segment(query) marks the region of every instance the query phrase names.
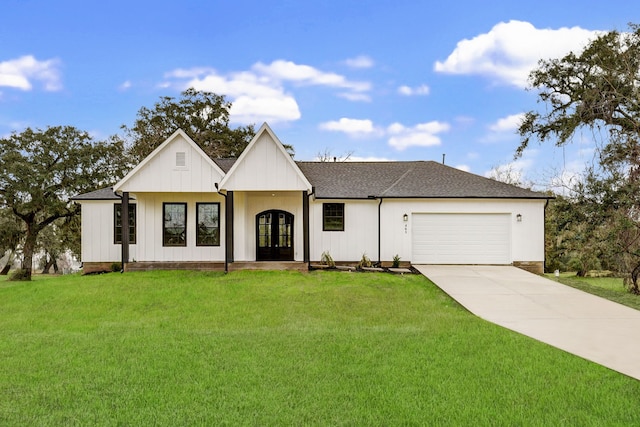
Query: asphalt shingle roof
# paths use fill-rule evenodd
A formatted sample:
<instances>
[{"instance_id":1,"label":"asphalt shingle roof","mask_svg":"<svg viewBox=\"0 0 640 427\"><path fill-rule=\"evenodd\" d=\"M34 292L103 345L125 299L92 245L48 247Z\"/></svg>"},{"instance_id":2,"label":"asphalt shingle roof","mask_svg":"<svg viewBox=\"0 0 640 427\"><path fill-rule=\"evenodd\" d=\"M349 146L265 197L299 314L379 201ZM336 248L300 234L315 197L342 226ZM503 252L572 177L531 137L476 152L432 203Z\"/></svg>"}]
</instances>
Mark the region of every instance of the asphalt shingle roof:
<instances>
[{"instance_id":1,"label":"asphalt shingle roof","mask_svg":"<svg viewBox=\"0 0 640 427\"><path fill-rule=\"evenodd\" d=\"M315 189L316 198L366 198L370 196L396 198L504 198L545 199L549 196L466 172L432 161L409 161L405 162L296 162Z\"/></svg>"},{"instance_id":2,"label":"asphalt shingle roof","mask_svg":"<svg viewBox=\"0 0 640 427\"><path fill-rule=\"evenodd\" d=\"M113 187L107 187L87 193L81 194L76 196L71 199L73 200L121 200L121 197L113 191ZM130 196L130 200L136 199Z\"/></svg>"}]
</instances>

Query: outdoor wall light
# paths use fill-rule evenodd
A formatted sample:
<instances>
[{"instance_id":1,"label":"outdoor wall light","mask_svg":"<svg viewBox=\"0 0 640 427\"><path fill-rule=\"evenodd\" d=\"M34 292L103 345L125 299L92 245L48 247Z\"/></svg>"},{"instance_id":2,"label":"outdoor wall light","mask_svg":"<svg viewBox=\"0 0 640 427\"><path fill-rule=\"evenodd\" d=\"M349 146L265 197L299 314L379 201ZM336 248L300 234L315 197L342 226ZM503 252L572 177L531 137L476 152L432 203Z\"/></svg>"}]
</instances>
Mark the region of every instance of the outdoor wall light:
<instances>
[{"instance_id":1,"label":"outdoor wall light","mask_svg":"<svg viewBox=\"0 0 640 427\"><path fill-rule=\"evenodd\" d=\"M403 221L406 222L408 221L408 214L405 213L403 216Z\"/></svg>"},{"instance_id":2,"label":"outdoor wall light","mask_svg":"<svg viewBox=\"0 0 640 427\"><path fill-rule=\"evenodd\" d=\"M521 214L517 214L516 217L517 222L521 222L522 220L522 216Z\"/></svg>"}]
</instances>

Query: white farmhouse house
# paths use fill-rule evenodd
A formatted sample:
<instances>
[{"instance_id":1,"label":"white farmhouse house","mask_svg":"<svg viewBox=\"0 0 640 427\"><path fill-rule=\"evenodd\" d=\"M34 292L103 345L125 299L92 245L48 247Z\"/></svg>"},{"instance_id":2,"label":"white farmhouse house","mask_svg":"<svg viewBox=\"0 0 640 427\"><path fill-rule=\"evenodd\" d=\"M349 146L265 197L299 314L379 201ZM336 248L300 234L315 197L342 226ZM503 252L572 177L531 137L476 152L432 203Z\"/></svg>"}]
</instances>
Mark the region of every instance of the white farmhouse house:
<instances>
[{"instance_id":1,"label":"white farmhouse house","mask_svg":"<svg viewBox=\"0 0 640 427\"><path fill-rule=\"evenodd\" d=\"M237 269L286 265L306 268L309 263L319 261L323 252L328 251L336 262L357 262L365 254L373 261L389 264L396 254L402 261L417 264L484 264L515 265L540 273L544 265L544 215L548 196L465 172L431 161L383 162L295 162L268 125L264 124L238 159L211 159L183 131L178 130L113 187L77 196L73 199L82 205L82 259L85 273L110 269L113 263L123 262L126 271L155 268L176 269Z\"/></svg>"}]
</instances>

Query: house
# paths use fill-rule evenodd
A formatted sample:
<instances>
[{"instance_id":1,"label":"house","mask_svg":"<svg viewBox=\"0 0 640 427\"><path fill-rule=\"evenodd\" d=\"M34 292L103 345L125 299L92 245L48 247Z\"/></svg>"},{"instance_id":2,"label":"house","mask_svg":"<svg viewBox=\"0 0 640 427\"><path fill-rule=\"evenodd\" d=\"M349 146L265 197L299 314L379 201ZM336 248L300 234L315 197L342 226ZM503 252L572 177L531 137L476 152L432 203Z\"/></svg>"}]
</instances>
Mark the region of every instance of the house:
<instances>
[{"instance_id":1,"label":"house","mask_svg":"<svg viewBox=\"0 0 640 427\"><path fill-rule=\"evenodd\" d=\"M358 262L365 253L373 262L390 263L396 254L403 262L441 264L494 264L519 266L542 273L544 262L544 218L547 195L505 184L430 161L382 162L295 162L266 122L238 159L211 159L183 131L178 130L114 186L74 197L82 207L82 259L85 272L108 270L112 264L123 261L126 271L155 268L231 269L248 268L256 263L287 262L305 269L310 262L318 262L325 250L338 262Z\"/></svg>"}]
</instances>

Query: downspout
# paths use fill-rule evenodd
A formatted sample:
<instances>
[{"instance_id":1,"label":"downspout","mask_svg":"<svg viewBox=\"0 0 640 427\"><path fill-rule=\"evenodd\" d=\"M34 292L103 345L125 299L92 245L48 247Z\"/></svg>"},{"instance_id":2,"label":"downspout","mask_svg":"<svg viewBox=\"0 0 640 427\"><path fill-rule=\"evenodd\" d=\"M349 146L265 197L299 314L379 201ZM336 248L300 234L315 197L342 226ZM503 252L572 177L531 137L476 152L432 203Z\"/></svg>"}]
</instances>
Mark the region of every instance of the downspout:
<instances>
[{"instance_id":1,"label":"downspout","mask_svg":"<svg viewBox=\"0 0 640 427\"><path fill-rule=\"evenodd\" d=\"M549 204L550 199L546 199L545 205L543 211L543 230L544 234L543 243L543 274L546 270L546 220L547 208Z\"/></svg>"},{"instance_id":2,"label":"downspout","mask_svg":"<svg viewBox=\"0 0 640 427\"><path fill-rule=\"evenodd\" d=\"M381 205L383 201L383 197L379 197L378 212L378 267L381 267Z\"/></svg>"}]
</instances>

